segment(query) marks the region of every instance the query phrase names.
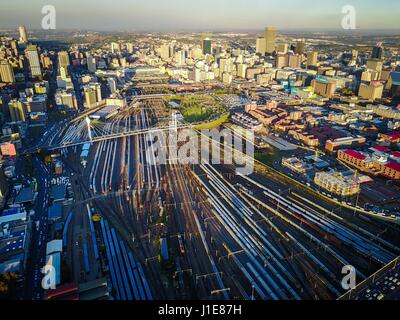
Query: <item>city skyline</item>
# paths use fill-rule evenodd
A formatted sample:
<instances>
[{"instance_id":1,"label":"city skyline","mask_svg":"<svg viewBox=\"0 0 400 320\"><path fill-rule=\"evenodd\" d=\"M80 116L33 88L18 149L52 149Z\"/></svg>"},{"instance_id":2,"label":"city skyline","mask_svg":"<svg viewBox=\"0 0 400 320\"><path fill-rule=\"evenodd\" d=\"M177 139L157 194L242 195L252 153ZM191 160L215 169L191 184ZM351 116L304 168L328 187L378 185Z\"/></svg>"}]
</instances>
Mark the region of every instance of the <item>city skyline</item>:
<instances>
[{"instance_id":1,"label":"city skyline","mask_svg":"<svg viewBox=\"0 0 400 320\"><path fill-rule=\"evenodd\" d=\"M374 1L361 1L357 0L328 2L324 1L317 6L311 4L301 4L297 1L293 0L286 1L283 7L279 1L243 0L222 0L216 1L186 2L184 6L177 0L170 1L150 0L139 6L137 1L120 0L99 2L91 0L81 3L76 0L69 1L68 5L54 1L37 0L27 3L20 0L11 1L5 0L0 5L0 28L12 28L19 24L23 24L30 29L40 29L42 17L41 10L44 5L54 5L57 11L57 29L80 29L106 31L158 31L162 32L210 30L215 31L237 31L242 30L251 31L262 30L265 25L273 25L282 30L297 29L313 29L317 30L340 29L343 16L342 7L346 5L352 5L356 8L357 29L361 30L372 29L398 29L399 25L396 19L396 9L400 9L400 2L393 0L382 0L379 7L374 6ZM79 7L79 11L74 10Z\"/></svg>"},{"instance_id":2,"label":"city skyline","mask_svg":"<svg viewBox=\"0 0 400 320\"><path fill-rule=\"evenodd\" d=\"M150 0L143 2L136 0L30 0L1 0L0 9L0 301L17 300L53 301L80 300L137 301L131 310L148 309L147 315L204 318L218 316L256 319L248 313L278 300L287 301L400 301L400 31L395 21L399 1L344 0L315 2L252 0ZM257 304L253 301L269 301L266 305Z\"/></svg>"}]
</instances>

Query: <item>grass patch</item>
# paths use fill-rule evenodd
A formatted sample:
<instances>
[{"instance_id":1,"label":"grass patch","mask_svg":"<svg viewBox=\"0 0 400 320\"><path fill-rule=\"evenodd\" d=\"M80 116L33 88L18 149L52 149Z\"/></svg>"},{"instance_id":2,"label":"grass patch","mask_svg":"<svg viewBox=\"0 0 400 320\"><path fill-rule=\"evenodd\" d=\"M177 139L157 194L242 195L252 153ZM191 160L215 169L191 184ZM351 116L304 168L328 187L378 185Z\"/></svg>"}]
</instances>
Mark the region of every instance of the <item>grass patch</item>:
<instances>
[{"instance_id":1,"label":"grass patch","mask_svg":"<svg viewBox=\"0 0 400 320\"><path fill-rule=\"evenodd\" d=\"M227 112L223 114L217 119L207 123L201 124L197 126L195 126L195 129L200 130L211 129L216 128L220 126L224 123L227 122L230 116L231 115Z\"/></svg>"},{"instance_id":2,"label":"grass patch","mask_svg":"<svg viewBox=\"0 0 400 320\"><path fill-rule=\"evenodd\" d=\"M268 166L272 167L275 156L274 154L266 153L255 153L255 159Z\"/></svg>"}]
</instances>

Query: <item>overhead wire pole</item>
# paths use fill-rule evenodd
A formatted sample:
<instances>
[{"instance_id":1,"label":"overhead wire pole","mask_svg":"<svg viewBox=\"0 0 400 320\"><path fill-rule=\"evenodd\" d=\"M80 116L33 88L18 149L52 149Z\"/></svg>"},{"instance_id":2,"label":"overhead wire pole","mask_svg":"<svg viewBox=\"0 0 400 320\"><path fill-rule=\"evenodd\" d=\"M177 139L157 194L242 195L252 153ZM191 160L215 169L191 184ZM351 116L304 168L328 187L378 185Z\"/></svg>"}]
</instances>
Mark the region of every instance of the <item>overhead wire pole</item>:
<instances>
[{"instance_id":1,"label":"overhead wire pole","mask_svg":"<svg viewBox=\"0 0 400 320\"><path fill-rule=\"evenodd\" d=\"M91 121L89 117L87 115L85 119L87 125L88 133L90 142L92 143L93 138L92 140L91 124Z\"/></svg>"}]
</instances>

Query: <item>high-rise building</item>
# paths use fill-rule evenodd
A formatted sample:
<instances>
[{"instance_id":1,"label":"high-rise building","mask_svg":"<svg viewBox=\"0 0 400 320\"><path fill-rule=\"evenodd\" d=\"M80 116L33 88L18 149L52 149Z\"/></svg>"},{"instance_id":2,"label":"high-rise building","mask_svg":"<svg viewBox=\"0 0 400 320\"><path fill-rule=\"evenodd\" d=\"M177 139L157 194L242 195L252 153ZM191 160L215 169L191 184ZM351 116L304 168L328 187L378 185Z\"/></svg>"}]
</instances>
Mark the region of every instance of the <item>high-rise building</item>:
<instances>
[{"instance_id":1,"label":"high-rise building","mask_svg":"<svg viewBox=\"0 0 400 320\"><path fill-rule=\"evenodd\" d=\"M298 54L288 54L288 66L292 68L299 68L301 67L302 59L302 55Z\"/></svg>"},{"instance_id":2,"label":"high-rise building","mask_svg":"<svg viewBox=\"0 0 400 320\"><path fill-rule=\"evenodd\" d=\"M0 81L4 83L14 83L15 81L14 73L13 69L11 65L8 61L4 60L0 62Z\"/></svg>"},{"instance_id":3,"label":"high-rise building","mask_svg":"<svg viewBox=\"0 0 400 320\"><path fill-rule=\"evenodd\" d=\"M96 102L97 104L96 92L93 88L89 87L84 89L85 101L85 106L86 108L90 108L94 106L95 106Z\"/></svg>"},{"instance_id":4,"label":"high-rise building","mask_svg":"<svg viewBox=\"0 0 400 320\"><path fill-rule=\"evenodd\" d=\"M317 77L316 79L312 80L311 84L315 93L327 98L331 98L334 94L336 90L336 81L323 77Z\"/></svg>"},{"instance_id":5,"label":"high-rise building","mask_svg":"<svg viewBox=\"0 0 400 320\"><path fill-rule=\"evenodd\" d=\"M367 69L375 71L379 73L382 71L383 67L383 60L379 59L368 59L367 62Z\"/></svg>"},{"instance_id":6,"label":"high-rise building","mask_svg":"<svg viewBox=\"0 0 400 320\"><path fill-rule=\"evenodd\" d=\"M100 83L90 83L84 87L84 92L86 108L90 108L96 105L96 103L101 101L102 99L101 91L101 87Z\"/></svg>"},{"instance_id":7,"label":"high-rise building","mask_svg":"<svg viewBox=\"0 0 400 320\"><path fill-rule=\"evenodd\" d=\"M111 44L111 52L115 54L116 53L120 52L121 50L121 44L119 43L114 42L112 43Z\"/></svg>"},{"instance_id":8,"label":"high-rise building","mask_svg":"<svg viewBox=\"0 0 400 320\"><path fill-rule=\"evenodd\" d=\"M373 47L373 49L371 57L373 59L382 59L384 54L384 49L382 45L382 43L377 43L377 45Z\"/></svg>"},{"instance_id":9,"label":"high-rise building","mask_svg":"<svg viewBox=\"0 0 400 320\"><path fill-rule=\"evenodd\" d=\"M96 62L96 58L94 56L90 55L87 59L87 66L89 71L95 73L97 69Z\"/></svg>"},{"instance_id":10,"label":"high-rise building","mask_svg":"<svg viewBox=\"0 0 400 320\"><path fill-rule=\"evenodd\" d=\"M277 46L277 50L276 48L277 53L281 53L286 54L288 51L288 44L286 43L279 43Z\"/></svg>"},{"instance_id":11,"label":"high-rise building","mask_svg":"<svg viewBox=\"0 0 400 320\"><path fill-rule=\"evenodd\" d=\"M57 90L56 94L55 95L55 99L57 106L66 108L70 109L74 109L77 110L78 104L77 106L77 101L75 93L73 90Z\"/></svg>"},{"instance_id":12,"label":"high-rise building","mask_svg":"<svg viewBox=\"0 0 400 320\"><path fill-rule=\"evenodd\" d=\"M317 66L318 62L318 52L316 51L312 51L307 54L307 65L308 67L313 66Z\"/></svg>"},{"instance_id":13,"label":"high-rise building","mask_svg":"<svg viewBox=\"0 0 400 320\"><path fill-rule=\"evenodd\" d=\"M177 50L174 55L174 59L177 65L180 66L185 64L186 58L186 51L184 50Z\"/></svg>"},{"instance_id":14,"label":"high-rise building","mask_svg":"<svg viewBox=\"0 0 400 320\"><path fill-rule=\"evenodd\" d=\"M258 53L262 55L265 55L266 51L266 42L265 38L259 37L256 41L256 53Z\"/></svg>"},{"instance_id":15,"label":"high-rise building","mask_svg":"<svg viewBox=\"0 0 400 320\"><path fill-rule=\"evenodd\" d=\"M237 70L237 76L242 78L246 78L246 72L248 67L247 64L241 63L239 65L238 63Z\"/></svg>"},{"instance_id":16,"label":"high-rise building","mask_svg":"<svg viewBox=\"0 0 400 320\"><path fill-rule=\"evenodd\" d=\"M41 67L40 62L38 50L36 45L29 45L25 51L25 54L29 62L30 68L31 73L32 77L41 77L42 75Z\"/></svg>"},{"instance_id":17,"label":"high-rise building","mask_svg":"<svg viewBox=\"0 0 400 320\"><path fill-rule=\"evenodd\" d=\"M384 89L384 85L379 81L371 81L369 85L367 84L362 83L360 86L358 95L363 98L369 100L374 100L382 98L383 91Z\"/></svg>"},{"instance_id":18,"label":"high-rise building","mask_svg":"<svg viewBox=\"0 0 400 320\"><path fill-rule=\"evenodd\" d=\"M289 62L288 60L289 60L288 54L278 53L275 59L275 64L276 68L283 68L288 66Z\"/></svg>"},{"instance_id":19,"label":"high-rise building","mask_svg":"<svg viewBox=\"0 0 400 320\"><path fill-rule=\"evenodd\" d=\"M134 47L132 43L126 43L126 48L128 53L131 54L134 52Z\"/></svg>"},{"instance_id":20,"label":"high-rise building","mask_svg":"<svg viewBox=\"0 0 400 320\"><path fill-rule=\"evenodd\" d=\"M212 54L212 45L211 40L210 38L206 38L204 39L203 39L202 43L203 49L203 53L204 55L208 54Z\"/></svg>"},{"instance_id":21,"label":"high-rise building","mask_svg":"<svg viewBox=\"0 0 400 320\"><path fill-rule=\"evenodd\" d=\"M67 80L68 78L68 72L66 68L64 67L60 67L59 70L60 78L63 80Z\"/></svg>"},{"instance_id":22,"label":"high-rise building","mask_svg":"<svg viewBox=\"0 0 400 320\"><path fill-rule=\"evenodd\" d=\"M16 99L10 101L8 105L10 117L12 122L25 122L26 120L26 111L22 102Z\"/></svg>"},{"instance_id":23,"label":"high-rise building","mask_svg":"<svg viewBox=\"0 0 400 320\"><path fill-rule=\"evenodd\" d=\"M107 80L107 84L109 88L111 93L112 93L116 92L117 88L116 87L116 80L113 78L108 78Z\"/></svg>"},{"instance_id":24,"label":"high-rise building","mask_svg":"<svg viewBox=\"0 0 400 320\"><path fill-rule=\"evenodd\" d=\"M301 41L297 41L296 47L295 49L295 53L300 54L304 54L305 52L305 41L303 40L299 40Z\"/></svg>"},{"instance_id":25,"label":"high-rise building","mask_svg":"<svg viewBox=\"0 0 400 320\"><path fill-rule=\"evenodd\" d=\"M211 42L211 33L207 32L208 33L202 33L201 38L201 46L203 54L210 54L212 53Z\"/></svg>"},{"instance_id":26,"label":"high-rise building","mask_svg":"<svg viewBox=\"0 0 400 320\"><path fill-rule=\"evenodd\" d=\"M67 76L69 74L69 70L70 62L69 53L65 51L62 51L58 53L58 61L60 70L62 68L64 68Z\"/></svg>"},{"instance_id":27,"label":"high-rise building","mask_svg":"<svg viewBox=\"0 0 400 320\"><path fill-rule=\"evenodd\" d=\"M266 53L273 53L276 49L276 39L277 29L274 27L266 27L265 30L265 36L264 36L266 43Z\"/></svg>"},{"instance_id":28,"label":"high-rise building","mask_svg":"<svg viewBox=\"0 0 400 320\"><path fill-rule=\"evenodd\" d=\"M28 39L26 31L25 26L21 25L19 27L20 42L25 43L29 42L28 41Z\"/></svg>"},{"instance_id":29,"label":"high-rise building","mask_svg":"<svg viewBox=\"0 0 400 320\"><path fill-rule=\"evenodd\" d=\"M162 59L169 59L170 57L170 50L169 46L165 44L166 45L162 45L159 49L159 52Z\"/></svg>"}]
</instances>

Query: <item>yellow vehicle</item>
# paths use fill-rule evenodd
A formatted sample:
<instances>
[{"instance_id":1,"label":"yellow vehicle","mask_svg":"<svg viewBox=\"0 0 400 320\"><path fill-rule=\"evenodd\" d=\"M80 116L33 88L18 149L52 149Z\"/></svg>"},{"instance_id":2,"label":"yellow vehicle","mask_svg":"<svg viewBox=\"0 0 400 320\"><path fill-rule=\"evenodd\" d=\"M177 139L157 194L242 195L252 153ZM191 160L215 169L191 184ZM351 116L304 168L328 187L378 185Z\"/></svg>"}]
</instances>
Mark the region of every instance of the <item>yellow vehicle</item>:
<instances>
[{"instance_id":1,"label":"yellow vehicle","mask_svg":"<svg viewBox=\"0 0 400 320\"><path fill-rule=\"evenodd\" d=\"M100 222L100 221L102 218L100 214L95 214L92 216L92 220L95 222Z\"/></svg>"}]
</instances>

